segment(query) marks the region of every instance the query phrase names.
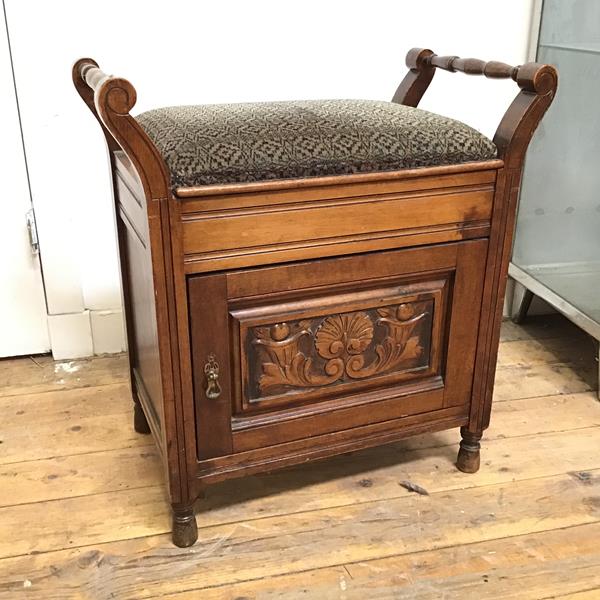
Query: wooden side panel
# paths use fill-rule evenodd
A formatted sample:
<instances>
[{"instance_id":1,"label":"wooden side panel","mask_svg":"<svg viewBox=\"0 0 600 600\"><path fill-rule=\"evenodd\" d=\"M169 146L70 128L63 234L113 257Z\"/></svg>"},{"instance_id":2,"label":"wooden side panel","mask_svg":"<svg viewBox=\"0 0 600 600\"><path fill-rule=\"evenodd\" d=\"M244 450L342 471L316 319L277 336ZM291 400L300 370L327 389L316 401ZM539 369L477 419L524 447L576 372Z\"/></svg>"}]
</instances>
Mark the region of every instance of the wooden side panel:
<instances>
[{"instance_id":1,"label":"wooden side panel","mask_svg":"<svg viewBox=\"0 0 600 600\"><path fill-rule=\"evenodd\" d=\"M143 405L149 421L162 445L163 435L163 408L162 386L158 342L153 273L145 200L142 189L131 176L125 176L118 168L115 172L115 192L117 200L117 222L120 244L120 257L124 290L125 312L128 335L132 382L136 393Z\"/></svg>"},{"instance_id":2,"label":"wooden side panel","mask_svg":"<svg viewBox=\"0 0 600 600\"><path fill-rule=\"evenodd\" d=\"M119 204L119 209L121 218L126 221L129 227L145 245L148 245L149 234L145 203L139 192L132 186L131 182L127 182L118 169L115 176L116 185L116 192Z\"/></svg>"}]
</instances>

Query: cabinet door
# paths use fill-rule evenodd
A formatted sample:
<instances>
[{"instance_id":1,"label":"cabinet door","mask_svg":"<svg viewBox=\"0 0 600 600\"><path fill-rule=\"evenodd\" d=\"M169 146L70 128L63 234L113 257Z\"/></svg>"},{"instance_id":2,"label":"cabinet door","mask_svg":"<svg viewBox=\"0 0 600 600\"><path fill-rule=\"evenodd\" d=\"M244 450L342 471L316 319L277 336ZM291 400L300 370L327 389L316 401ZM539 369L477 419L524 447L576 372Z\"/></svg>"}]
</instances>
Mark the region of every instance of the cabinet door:
<instances>
[{"instance_id":1,"label":"cabinet door","mask_svg":"<svg viewBox=\"0 0 600 600\"><path fill-rule=\"evenodd\" d=\"M361 427L386 421L402 423L402 418L440 411L455 415L469 405L487 244L483 239L468 242L377 253L193 277L188 282L199 459L210 458L354 428L359 436ZM209 370L215 366L209 355L218 363L219 397L207 392Z\"/></svg>"}]
</instances>

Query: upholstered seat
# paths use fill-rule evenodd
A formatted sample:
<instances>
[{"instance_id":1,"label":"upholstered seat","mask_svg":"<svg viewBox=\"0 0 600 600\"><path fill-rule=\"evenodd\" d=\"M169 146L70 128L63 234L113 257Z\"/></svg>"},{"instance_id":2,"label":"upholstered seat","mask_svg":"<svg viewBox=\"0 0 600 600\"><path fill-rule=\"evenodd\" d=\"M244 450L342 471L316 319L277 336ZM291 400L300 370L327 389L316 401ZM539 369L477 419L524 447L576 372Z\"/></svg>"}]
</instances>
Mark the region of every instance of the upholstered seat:
<instances>
[{"instance_id":1,"label":"upholstered seat","mask_svg":"<svg viewBox=\"0 0 600 600\"><path fill-rule=\"evenodd\" d=\"M135 117L160 151L170 171L173 188L205 185L394 170L478 161L494 158L497 151L493 142L472 128L458 121L426 111L389 102L362 100L318 100L168 107L152 110Z\"/></svg>"}]
</instances>

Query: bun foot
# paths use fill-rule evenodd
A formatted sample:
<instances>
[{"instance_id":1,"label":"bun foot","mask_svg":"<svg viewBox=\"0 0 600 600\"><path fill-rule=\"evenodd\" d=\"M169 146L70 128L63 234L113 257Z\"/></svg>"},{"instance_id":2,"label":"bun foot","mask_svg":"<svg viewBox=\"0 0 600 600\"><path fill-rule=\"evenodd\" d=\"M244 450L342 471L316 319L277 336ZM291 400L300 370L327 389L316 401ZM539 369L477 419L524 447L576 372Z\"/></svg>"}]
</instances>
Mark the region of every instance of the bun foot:
<instances>
[{"instance_id":1,"label":"bun foot","mask_svg":"<svg viewBox=\"0 0 600 600\"><path fill-rule=\"evenodd\" d=\"M456 464L457 468L462 472L467 473L476 473L480 467L480 440L483 434L470 432L464 428L461 428L461 432L462 438Z\"/></svg>"},{"instance_id":2,"label":"bun foot","mask_svg":"<svg viewBox=\"0 0 600 600\"><path fill-rule=\"evenodd\" d=\"M151 430L146 417L141 406L138 402L134 402L134 429L137 433L144 434L150 434Z\"/></svg>"},{"instance_id":3,"label":"bun foot","mask_svg":"<svg viewBox=\"0 0 600 600\"><path fill-rule=\"evenodd\" d=\"M470 451L465 449L461 446L459 450L456 465L459 470L465 473L476 473L480 467L480 454L479 450L475 451Z\"/></svg>"},{"instance_id":4,"label":"bun foot","mask_svg":"<svg viewBox=\"0 0 600 600\"><path fill-rule=\"evenodd\" d=\"M181 507L173 508L172 538L174 545L184 548L192 546L197 541L198 535L197 524L193 509L193 507Z\"/></svg>"}]
</instances>

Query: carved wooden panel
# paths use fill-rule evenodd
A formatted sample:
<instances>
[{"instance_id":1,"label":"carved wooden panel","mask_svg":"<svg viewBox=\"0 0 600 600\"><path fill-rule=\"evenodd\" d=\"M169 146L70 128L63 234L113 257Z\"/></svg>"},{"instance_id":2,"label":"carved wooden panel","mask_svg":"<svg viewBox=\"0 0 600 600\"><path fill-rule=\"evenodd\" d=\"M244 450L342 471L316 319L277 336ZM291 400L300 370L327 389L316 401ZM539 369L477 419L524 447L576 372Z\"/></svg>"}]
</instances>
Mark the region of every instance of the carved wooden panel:
<instances>
[{"instance_id":1,"label":"carved wooden panel","mask_svg":"<svg viewBox=\"0 0 600 600\"><path fill-rule=\"evenodd\" d=\"M315 318L280 322L265 326L254 327L249 330L251 352L249 356L250 376L250 400L281 393L292 389L296 390L333 385L354 380L360 380L396 371L408 371L428 366L431 337L433 302L429 300L422 302L411 302L367 310L333 314Z\"/></svg>"},{"instance_id":2,"label":"carved wooden panel","mask_svg":"<svg viewBox=\"0 0 600 600\"><path fill-rule=\"evenodd\" d=\"M353 394L439 374L442 327L448 284L448 279L439 277L435 280L367 290L346 295L333 295L268 306L261 306L234 311L232 316L239 324L241 390L236 412L254 411L307 402L312 403L349 393Z\"/></svg>"}]
</instances>

